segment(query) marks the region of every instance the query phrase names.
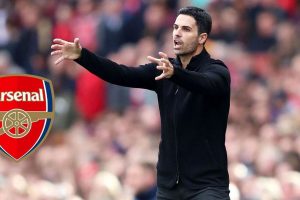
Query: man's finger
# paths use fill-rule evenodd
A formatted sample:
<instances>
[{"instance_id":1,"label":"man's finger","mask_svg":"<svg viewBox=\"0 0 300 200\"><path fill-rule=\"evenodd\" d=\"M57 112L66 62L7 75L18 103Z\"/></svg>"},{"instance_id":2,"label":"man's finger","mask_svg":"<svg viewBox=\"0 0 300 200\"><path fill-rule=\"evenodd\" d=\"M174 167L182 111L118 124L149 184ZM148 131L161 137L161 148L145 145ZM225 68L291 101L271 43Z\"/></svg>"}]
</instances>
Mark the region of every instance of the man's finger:
<instances>
[{"instance_id":1,"label":"man's finger","mask_svg":"<svg viewBox=\"0 0 300 200\"><path fill-rule=\"evenodd\" d=\"M79 42L79 38L75 38L74 41L76 47L79 47L80 46Z\"/></svg>"},{"instance_id":2,"label":"man's finger","mask_svg":"<svg viewBox=\"0 0 300 200\"><path fill-rule=\"evenodd\" d=\"M159 65L158 64L156 68L159 70L168 70L168 67Z\"/></svg>"},{"instance_id":3,"label":"man's finger","mask_svg":"<svg viewBox=\"0 0 300 200\"><path fill-rule=\"evenodd\" d=\"M53 44L52 46L51 44L51 49L56 50L62 49L64 47L61 45L57 44Z\"/></svg>"},{"instance_id":4,"label":"man's finger","mask_svg":"<svg viewBox=\"0 0 300 200\"><path fill-rule=\"evenodd\" d=\"M168 55L167 54L163 52L159 52L159 55L163 58L164 58L168 60Z\"/></svg>"},{"instance_id":5,"label":"man's finger","mask_svg":"<svg viewBox=\"0 0 300 200\"><path fill-rule=\"evenodd\" d=\"M159 61L165 64L166 66L170 67L171 65L170 61L169 60L165 58L158 59L161 60Z\"/></svg>"},{"instance_id":6,"label":"man's finger","mask_svg":"<svg viewBox=\"0 0 300 200\"><path fill-rule=\"evenodd\" d=\"M166 74L165 76L165 73L162 73L162 74L156 77L155 76L155 80L160 80L164 78L165 78Z\"/></svg>"},{"instance_id":7,"label":"man's finger","mask_svg":"<svg viewBox=\"0 0 300 200\"><path fill-rule=\"evenodd\" d=\"M55 50L57 51L52 51L51 54L51 56L56 55L62 54L62 50Z\"/></svg>"},{"instance_id":8,"label":"man's finger","mask_svg":"<svg viewBox=\"0 0 300 200\"><path fill-rule=\"evenodd\" d=\"M56 65L63 61L64 59L64 57L62 56L55 61L55 65Z\"/></svg>"},{"instance_id":9,"label":"man's finger","mask_svg":"<svg viewBox=\"0 0 300 200\"><path fill-rule=\"evenodd\" d=\"M55 43L63 45L63 44L67 43L67 41L60 39L56 38L52 41Z\"/></svg>"},{"instance_id":10,"label":"man's finger","mask_svg":"<svg viewBox=\"0 0 300 200\"><path fill-rule=\"evenodd\" d=\"M147 56L147 58L150 62L159 64L161 61L160 59L152 57L153 56Z\"/></svg>"}]
</instances>

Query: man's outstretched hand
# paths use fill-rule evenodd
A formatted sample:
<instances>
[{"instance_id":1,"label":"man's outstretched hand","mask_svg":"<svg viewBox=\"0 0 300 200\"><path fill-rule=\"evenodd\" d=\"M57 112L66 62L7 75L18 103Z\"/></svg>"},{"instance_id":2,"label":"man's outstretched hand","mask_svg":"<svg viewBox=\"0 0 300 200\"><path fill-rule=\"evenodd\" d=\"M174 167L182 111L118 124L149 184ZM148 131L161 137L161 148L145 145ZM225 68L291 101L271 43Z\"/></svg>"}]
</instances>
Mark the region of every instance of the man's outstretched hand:
<instances>
[{"instance_id":1,"label":"man's outstretched hand","mask_svg":"<svg viewBox=\"0 0 300 200\"><path fill-rule=\"evenodd\" d=\"M165 78L169 78L174 74L174 70L173 66L169 60L167 54L163 53L164 52L159 52L159 54L161 58L155 58L151 56L149 56L147 57L149 61L153 63L157 63L157 68L158 70L162 70L162 72L159 76L155 77L155 80L160 80Z\"/></svg>"},{"instance_id":2,"label":"man's outstretched hand","mask_svg":"<svg viewBox=\"0 0 300 200\"><path fill-rule=\"evenodd\" d=\"M70 42L60 39L55 39L54 38L53 43L51 46L52 51L51 54L52 56L57 54L58 58L55 62L55 64L59 64L61 62L65 59L74 60L80 57L82 48L79 42L79 39L75 37L74 42Z\"/></svg>"}]
</instances>

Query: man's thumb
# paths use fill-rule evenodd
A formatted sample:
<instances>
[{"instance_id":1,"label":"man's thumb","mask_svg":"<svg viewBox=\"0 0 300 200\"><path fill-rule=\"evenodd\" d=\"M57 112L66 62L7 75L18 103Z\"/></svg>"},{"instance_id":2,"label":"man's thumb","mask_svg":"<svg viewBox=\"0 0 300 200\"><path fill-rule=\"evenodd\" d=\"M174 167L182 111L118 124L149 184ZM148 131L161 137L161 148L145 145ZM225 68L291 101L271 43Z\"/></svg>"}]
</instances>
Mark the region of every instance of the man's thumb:
<instances>
[{"instance_id":1,"label":"man's thumb","mask_svg":"<svg viewBox=\"0 0 300 200\"><path fill-rule=\"evenodd\" d=\"M75 38L74 41L76 47L80 47L79 38Z\"/></svg>"}]
</instances>

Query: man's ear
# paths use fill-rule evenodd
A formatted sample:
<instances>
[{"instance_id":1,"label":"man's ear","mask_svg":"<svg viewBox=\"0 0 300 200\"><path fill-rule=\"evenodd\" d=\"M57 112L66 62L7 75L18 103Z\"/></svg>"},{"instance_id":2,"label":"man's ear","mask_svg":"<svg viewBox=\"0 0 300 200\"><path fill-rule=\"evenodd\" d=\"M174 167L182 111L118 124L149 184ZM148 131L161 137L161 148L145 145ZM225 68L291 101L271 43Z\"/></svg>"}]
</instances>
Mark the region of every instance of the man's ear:
<instances>
[{"instance_id":1,"label":"man's ear","mask_svg":"<svg viewBox=\"0 0 300 200\"><path fill-rule=\"evenodd\" d=\"M198 43L202 45L206 42L208 36L207 33L201 33L198 38Z\"/></svg>"}]
</instances>

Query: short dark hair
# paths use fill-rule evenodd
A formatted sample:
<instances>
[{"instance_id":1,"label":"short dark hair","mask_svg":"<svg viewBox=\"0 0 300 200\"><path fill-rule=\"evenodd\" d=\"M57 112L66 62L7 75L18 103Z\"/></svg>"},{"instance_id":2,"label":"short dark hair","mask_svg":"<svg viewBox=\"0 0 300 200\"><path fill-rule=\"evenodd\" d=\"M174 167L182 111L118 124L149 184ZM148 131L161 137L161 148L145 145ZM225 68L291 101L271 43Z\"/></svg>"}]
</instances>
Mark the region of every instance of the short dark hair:
<instances>
[{"instance_id":1,"label":"short dark hair","mask_svg":"<svg viewBox=\"0 0 300 200\"><path fill-rule=\"evenodd\" d=\"M178 12L178 14L177 16L181 14L186 15L188 15L194 18L196 22L198 28L198 32L199 34L203 33L207 33L207 35L209 35L211 31L212 24L212 20L210 15L204 10L200 8L192 6L188 6L188 7L181 8Z\"/></svg>"}]
</instances>

